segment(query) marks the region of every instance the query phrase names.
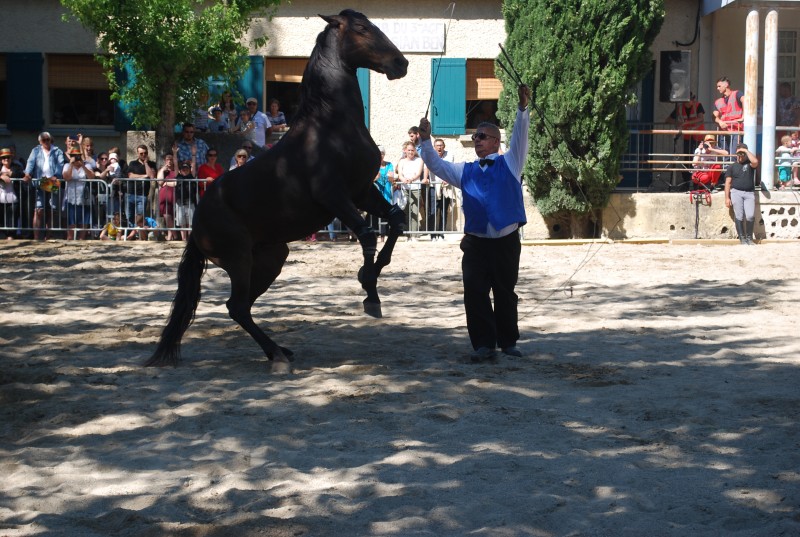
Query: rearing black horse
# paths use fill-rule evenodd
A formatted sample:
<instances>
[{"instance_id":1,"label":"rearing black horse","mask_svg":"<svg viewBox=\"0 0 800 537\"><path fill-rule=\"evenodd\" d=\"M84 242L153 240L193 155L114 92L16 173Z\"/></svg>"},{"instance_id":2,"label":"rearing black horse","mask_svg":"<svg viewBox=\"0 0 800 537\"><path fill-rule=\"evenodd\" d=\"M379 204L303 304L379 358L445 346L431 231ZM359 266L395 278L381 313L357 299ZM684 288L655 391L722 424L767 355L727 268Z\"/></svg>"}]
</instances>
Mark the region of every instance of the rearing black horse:
<instances>
[{"instance_id":1,"label":"rearing black horse","mask_svg":"<svg viewBox=\"0 0 800 537\"><path fill-rule=\"evenodd\" d=\"M318 37L302 79L300 107L288 131L274 147L242 167L228 172L212 183L195 210L191 234L178 269L178 286L169 319L153 356L146 362L147 366L176 365L180 357L180 339L193 320L201 291L201 278L209 260L226 271L231 279L231 294L227 306L230 316L256 340L273 364L273 372L288 372L290 351L278 345L252 321L251 308L257 298L265 292L280 273L289 251L287 243L310 235L337 217L356 234L362 247L364 263L357 276L367 294L363 309L372 316L382 316L376 283L382 268L388 264L398 236L403 232L404 212L388 203L373 185L382 158L365 125L364 110L356 75L357 67L367 68L386 75L391 80L406 76L408 62L390 40L361 13L346 9L336 16L320 16L329 24ZM388 239L375 261L377 242L375 234L361 215L361 209L389 221Z\"/></svg>"}]
</instances>

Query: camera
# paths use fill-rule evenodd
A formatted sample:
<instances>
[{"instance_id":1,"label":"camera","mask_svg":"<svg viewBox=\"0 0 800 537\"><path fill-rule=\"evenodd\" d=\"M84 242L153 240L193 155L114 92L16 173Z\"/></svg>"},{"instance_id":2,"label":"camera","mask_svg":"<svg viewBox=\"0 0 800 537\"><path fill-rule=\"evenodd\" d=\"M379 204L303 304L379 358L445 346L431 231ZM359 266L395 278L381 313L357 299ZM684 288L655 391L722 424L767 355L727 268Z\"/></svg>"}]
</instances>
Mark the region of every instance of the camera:
<instances>
[{"instance_id":1,"label":"camera","mask_svg":"<svg viewBox=\"0 0 800 537\"><path fill-rule=\"evenodd\" d=\"M707 150L711 149L709 144L704 142L703 144L703 148Z\"/></svg>"}]
</instances>

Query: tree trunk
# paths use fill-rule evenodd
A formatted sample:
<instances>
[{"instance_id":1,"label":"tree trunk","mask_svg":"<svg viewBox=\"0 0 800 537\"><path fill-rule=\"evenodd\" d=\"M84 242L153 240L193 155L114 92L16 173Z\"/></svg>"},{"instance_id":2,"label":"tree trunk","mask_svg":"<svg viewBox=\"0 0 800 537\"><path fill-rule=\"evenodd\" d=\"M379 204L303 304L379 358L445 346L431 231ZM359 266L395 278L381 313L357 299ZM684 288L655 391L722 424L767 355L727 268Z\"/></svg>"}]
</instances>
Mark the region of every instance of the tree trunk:
<instances>
[{"instance_id":1,"label":"tree trunk","mask_svg":"<svg viewBox=\"0 0 800 537\"><path fill-rule=\"evenodd\" d=\"M163 165L160 161L162 155L172 150L172 145L175 139L174 127L175 123L175 103L176 87L172 82L168 82L162 87L161 110L161 119L156 128L155 139L155 146L156 154L154 159L158 166Z\"/></svg>"}]
</instances>

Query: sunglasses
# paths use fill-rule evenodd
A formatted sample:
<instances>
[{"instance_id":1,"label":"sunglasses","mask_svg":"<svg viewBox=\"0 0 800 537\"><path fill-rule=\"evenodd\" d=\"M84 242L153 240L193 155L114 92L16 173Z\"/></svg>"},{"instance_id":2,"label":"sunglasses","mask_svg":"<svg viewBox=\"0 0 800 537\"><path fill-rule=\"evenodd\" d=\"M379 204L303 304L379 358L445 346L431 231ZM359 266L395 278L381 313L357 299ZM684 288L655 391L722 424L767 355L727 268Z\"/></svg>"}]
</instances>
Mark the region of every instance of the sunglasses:
<instances>
[{"instance_id":1,"label":"sunglasses","mask_svg":"<svg viewBox=\"0 0 800 537\"><path fill-rule=\"evenodd\" d=\"M107 157L98 157L98 160L106 160L109 158Z\"/></svg>"},{"instance_id":2,"label":"sunglasses","mask_svg":"<svg viewBox=\"0 0 800 537\"><path fill-rule=\"evenodd\" d=\"M480 140L482 141L488 138L492 138L497 139L497 137L482 132L480 133L474 133L471 137L472 141Z\"/></svg>"},{"instance_id":3,"label":"sunglasses","mask_svg":"<svg viewBox=\"0 0 800 537\"><path fill-rule=\"evenodd\" d=\"M207 157L216 157L217 155L217 153L209 153L208 152Z\"/></svg>"},{"instance_id":4,"label":"sunglasses","mask_svg":"<svg viewBox=\"0 0 800 537\"><path fill-rule=\"evenodd\" d=\"M247 158L247 155L236 155L236 158Z\"/></svg>"}]
</instances>

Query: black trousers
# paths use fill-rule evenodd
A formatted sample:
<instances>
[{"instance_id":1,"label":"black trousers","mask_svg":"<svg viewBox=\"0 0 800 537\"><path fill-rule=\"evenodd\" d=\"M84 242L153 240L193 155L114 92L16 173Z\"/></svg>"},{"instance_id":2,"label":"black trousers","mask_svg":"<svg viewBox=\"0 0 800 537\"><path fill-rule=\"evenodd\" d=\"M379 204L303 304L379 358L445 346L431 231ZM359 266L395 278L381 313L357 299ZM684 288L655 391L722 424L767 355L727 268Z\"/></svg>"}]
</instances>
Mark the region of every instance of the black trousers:
<instances>
[{"instance_id":1,"label":"black trousers","mask_svg":"<svg viewBox=\"0 0 800 537\"><path fill-rule=\"evenodd\" d=\"M482 347L493 348L497 347L504 348L514 346L519 338L517 305L518 298L514 290L518 280L521 246L518 232L516 231L506 236L496 239L484 238L466 234L461 242L464 291L464 301L469 337L474 350ZM494 299L493 309L490 292Z\"/></svg>"}]
</instances>

